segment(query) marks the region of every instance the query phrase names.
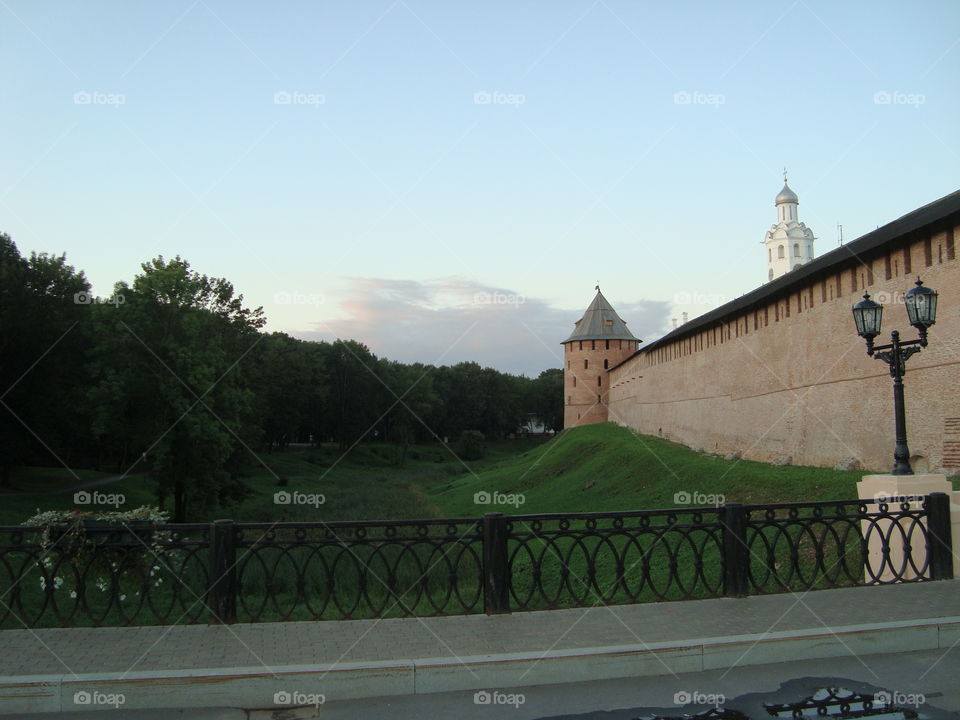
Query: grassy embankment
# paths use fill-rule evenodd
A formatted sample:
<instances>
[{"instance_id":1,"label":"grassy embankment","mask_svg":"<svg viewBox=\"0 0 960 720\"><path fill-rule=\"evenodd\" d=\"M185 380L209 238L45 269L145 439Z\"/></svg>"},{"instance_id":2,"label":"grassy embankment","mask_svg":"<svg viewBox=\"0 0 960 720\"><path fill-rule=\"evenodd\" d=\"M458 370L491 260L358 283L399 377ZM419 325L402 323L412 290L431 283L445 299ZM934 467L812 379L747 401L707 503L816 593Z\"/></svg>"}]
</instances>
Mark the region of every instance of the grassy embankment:
<instances>
[{"instance_id":1,"label":"grassy embankment","mask_svg":"<svg viewBox=\"0 0 960 720\"><path fill-rule=\"evenodd\" d=\"M300 449L261 456L269 470L261 467L244 480L252 491L241 505L190 518L200 522L226 516L241 521L314 521L476 517L492 510L510 514L633 510L677 507L675 493L723 496L726 500L753 504L777 502L854 499L861 472L838 472L824 468L769 465L745 460L729 461L658 438L641 436L607 423L570 430L549 441L508 441L491 444L484 460L464 464L438 444L412 447L405 468L395 467L397 449L385 444L363 444L344 458L332 447ZM719 556L704 529L686 534L645 535L640 542L615 533L605 541L621 555L625 571L622 583L614 557L596 538L589 541L530 539L514 560L514 589L522 598L531 592L536 605L590 604L600 597L616 602L632 598L644 600L684 595L671 578L671 563L683 569L679 576L688 587L698 582L694 595L706 595L719 578ZM284 556L264 551L242 571L241 595L252 610L270 597L261 618L310 616L303 601L306 595L314 609L327 605L323 617L343 616L330 601L357 608L351 614L368 614L389 599L384 587L371 580L358 597L356 565L343 561L357 555L385 579L401 550L388 548L373 559L374 546L357 546L345 554L333 543L311 558L309 548ZM63 472L32 469L15 477L17 492L0 503L0 523L18 523L38 508L73 508L72 495L38 494L77 483ZM413 606L413 588L436 591L446 585L449 568L441 552L423 552L419 563L400 561L395 571L395 588ZM126 508L153 501L150 481L132 477L97 489L126 494ZM859 558L858 523L849 523L847 538L832 544L826 562L832 565L847 551L854 566ZM326 502L320 507L273 504L273 493L282 490L325 494ZM474 494L481 491L523 495L526 501L518 507L474 504ZM457 568L463 593L475 594L477 563L467 561ZM798 544L803 566L812 574L818 565L810 536ZM334 588L326 584L321 554L330 568L338 552L342 555ZM776 553L781 567L788 559L789 549L784 543ZM125 584L136 587L139 569L133 567ZM308 578L302 594L295 587L300 572ZM599 548L591 576L587 554ZM416 605L418 612L431 611L423 597ZM542 576L535 578L533 557L538 557ZM755 572L763 569L762 557L752 558ZM437 562L420 583L423 566ZM196 558L194 571L199 582L201 558ZM84 472L82 480L95 479L97 474ZM296 566L312 562L306 574ZM695 556L702 558L702 568L697 570ZM179 580L173 572L169 587Z\"/></svg>"}]
</instances>

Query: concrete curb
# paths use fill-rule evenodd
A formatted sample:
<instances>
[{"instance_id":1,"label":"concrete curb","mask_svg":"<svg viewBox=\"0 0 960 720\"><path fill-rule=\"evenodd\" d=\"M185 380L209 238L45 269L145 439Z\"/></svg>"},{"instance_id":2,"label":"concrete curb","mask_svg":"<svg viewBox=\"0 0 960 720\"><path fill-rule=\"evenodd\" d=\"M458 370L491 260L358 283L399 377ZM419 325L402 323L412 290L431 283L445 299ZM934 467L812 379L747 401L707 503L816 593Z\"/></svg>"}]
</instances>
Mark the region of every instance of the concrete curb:
<instances>
[{"instance_id":1,"label":"concrete curb","mask_svg":"<svg viewBox=\"0 0 960 720\"><path fill-rule=\"evenodd\" d=\"M950 648L960 639L960 616L730 636L696 640L534 652L417 659L406 661L381 661L251 668L229 668L7 677L0 679L0 715L102 710L123 695L123 709L170 709L192 707L233 707L278 710L292 705L275 704L275 693L322 694L325 701L360 699L370 697L491 689L685 673L796 660ZM86 693L91 703L76 703L75 693Z\"/></svg>"}]
</instances>

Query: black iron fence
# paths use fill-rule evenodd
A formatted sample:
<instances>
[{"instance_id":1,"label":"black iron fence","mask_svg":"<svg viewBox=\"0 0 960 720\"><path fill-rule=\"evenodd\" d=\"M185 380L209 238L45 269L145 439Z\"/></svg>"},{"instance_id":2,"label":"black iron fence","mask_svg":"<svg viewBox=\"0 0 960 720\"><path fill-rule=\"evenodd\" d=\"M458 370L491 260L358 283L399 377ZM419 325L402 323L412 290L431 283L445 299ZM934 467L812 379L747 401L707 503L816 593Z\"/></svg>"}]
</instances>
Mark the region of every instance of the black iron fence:
<instances>
[{"instance_id":1,"label":"black iron fence","mask_svg":"<svg viewBox=\"0 0 960 720\"><path fill-rule=\"evenodd\" d=\"M937 493L907 502L847 501L761 505L726 504L721 507L624 512L523 515L486 514L483 518L369 522L293 523L237 523L95 526L69 531L63 528L0 527L0 628L344 619L489 613L798 591L820 588L926 581L953 577L948 496Z\"/></svg>"}]
</instances>

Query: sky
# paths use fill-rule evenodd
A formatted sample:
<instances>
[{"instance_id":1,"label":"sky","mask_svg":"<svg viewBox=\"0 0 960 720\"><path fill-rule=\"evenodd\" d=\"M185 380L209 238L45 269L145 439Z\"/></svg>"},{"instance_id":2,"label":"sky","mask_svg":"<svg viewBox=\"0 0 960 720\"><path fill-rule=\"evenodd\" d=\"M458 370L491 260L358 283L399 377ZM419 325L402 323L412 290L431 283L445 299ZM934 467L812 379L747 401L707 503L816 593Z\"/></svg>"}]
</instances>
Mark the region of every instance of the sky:
<instances>
[{"instance_id":1,"label":"sky","mask_svg":"<svg viewBox=\"0 0 960 720\"><path fill-rule=\"evenodd\" d=\"M104 297L118 280L130 281L148 258L182 255L201 273L231 280L250 306L264 306L269 329L308 339L353 338L391 359L444 365L466 360L532 376L561 364L562 343L599 286L637 337L649 342L670 329L674 317L694 317L761 285L767 276L763 237L775 220L774 198L783 184L783 168L800 199L799 216L817 235L816 255L837 247L839 223L846 242L960 188L960 2L632 2L601 0L469 3L415 0L82 2L0 0L0 231L10 233L22 252L63 252Z\"/></svg>"}]
</instances>

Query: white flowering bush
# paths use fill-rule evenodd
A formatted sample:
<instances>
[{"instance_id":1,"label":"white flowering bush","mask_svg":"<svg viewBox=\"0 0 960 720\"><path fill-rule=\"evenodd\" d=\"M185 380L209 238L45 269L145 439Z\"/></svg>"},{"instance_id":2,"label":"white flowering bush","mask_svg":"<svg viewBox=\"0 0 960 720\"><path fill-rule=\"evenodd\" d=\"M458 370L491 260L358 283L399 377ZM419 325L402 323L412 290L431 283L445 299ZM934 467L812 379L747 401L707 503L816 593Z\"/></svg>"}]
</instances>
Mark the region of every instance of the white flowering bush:
<instances>
[{"instance_id":1,"label":"white flowering bush","mask_svg":"<svg viewBox=\"0 0 960 720\"><path fill-rule=\"evenodd\" d=\"M170 532L153 530L150 526L168 523L168 514L155 507L143 506L135 509L122 511L38 510L36 514L24 521L23 525L41 529L38 540L41 552L35 563L40 571L39 586L43 593L53 593L68 585L70 600L78 600L78 590L83 594L87 606L103 605L90 597L89 589L94 588L105 596L106 607L110 605L113 596L121 603L127 600L129 594L139 598L142 590L151 586L159 588L163 582L162 570L171 552L163 545L170 537ZM126 543L103 545L114 526L127 529Z\"/></svg>"}]
</instances>

